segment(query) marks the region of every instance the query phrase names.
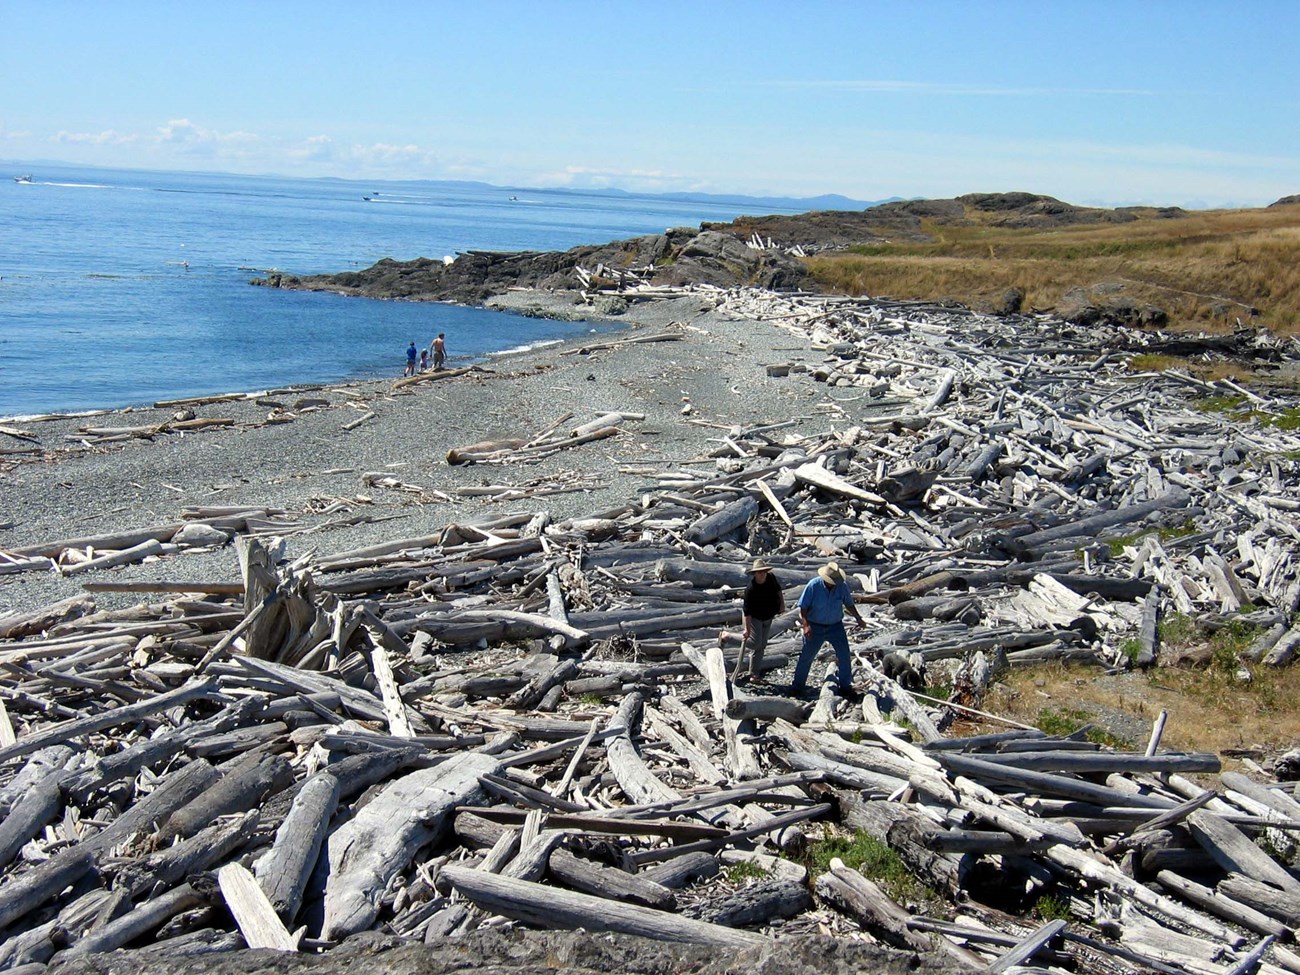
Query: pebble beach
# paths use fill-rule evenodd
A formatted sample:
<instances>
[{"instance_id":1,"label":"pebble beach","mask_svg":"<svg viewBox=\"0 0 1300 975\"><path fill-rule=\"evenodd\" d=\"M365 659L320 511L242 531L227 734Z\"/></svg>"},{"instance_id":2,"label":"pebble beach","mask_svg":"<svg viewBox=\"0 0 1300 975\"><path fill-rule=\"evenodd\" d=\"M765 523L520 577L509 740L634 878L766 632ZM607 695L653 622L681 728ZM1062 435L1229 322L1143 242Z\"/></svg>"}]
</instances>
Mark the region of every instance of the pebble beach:
<instances>
[{"instance_id":1,"label":"pebble beach","mask_svg":"<svg viewBox=\"0 0 1300 975\"><path fill-rule=\"evenodd\" d=\"M43 453L0 457L0 550L177 522L184 507L245 505L279 509L302 530L286 535L286 556L321 555L437 533L449 524L545 511L555 520L597 514L627 504L663 470L710 470L718 461L703 456L723 445L729 428L794 422L778 431L781 436L826 432L828 390L805 374L769 379L764 367L775 362L820 361L821 356L769 322L730 319L715 312L706 296L635 302L588 344L556 345L481 362L465 375L402 387L390 379L276 391L254 398L192 406L197 418L232 418L234 425L86 447L78 438L81 429L156 425L173 417L176 406L137 408L94 415L9 423L38 440ZM238 581L236 552L230 545L206 551L191 550L138 564L65 577L54 570L0 575L0 613L30 610L76 594L85 582ZM445 461L449 449L483 441L534 437L568 413L574 426L607 411L645 415L625 423L619 435L527 462L452 466ZM493 300L490 307L542 315L591 317L572 293L515 291ZM503 485L563 492L506 501L462 496L458 488ZM95 600L105 609L148 600L147 594L98 593ZM621 339L677 329L679 341L620 344ZM389 475L401 488L375 484L374 474ZM32 445L6 436L6 448ZM266 423L270 414L289 417L288 422ZM374 414L348 431L343 428L367 413ZM456 335L447 336L455 367Z\"/></svg>"}]
</instances>

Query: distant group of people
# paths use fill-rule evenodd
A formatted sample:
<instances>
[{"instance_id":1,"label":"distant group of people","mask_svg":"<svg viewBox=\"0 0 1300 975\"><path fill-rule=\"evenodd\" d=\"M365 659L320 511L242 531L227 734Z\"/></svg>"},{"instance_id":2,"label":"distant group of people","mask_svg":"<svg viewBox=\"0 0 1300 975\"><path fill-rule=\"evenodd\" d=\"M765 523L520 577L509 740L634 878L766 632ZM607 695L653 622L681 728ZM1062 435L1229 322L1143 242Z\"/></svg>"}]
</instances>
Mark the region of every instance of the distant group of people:
<instances>
[{"instance_id":1,"label":"distant group of people","mask_svg":"<svg viewBox=\"0 0 1300 975\"><path fill-rule=\"evenodd\" d=\"M406 364L404 376L411 376L428 371L432 359L432 369L442 369L446 360L445 333L440 332L432 342L429 348L424 350L418 350L416 344L413 340L409 345L406 352Z\"/></svg>"}]
</instances>

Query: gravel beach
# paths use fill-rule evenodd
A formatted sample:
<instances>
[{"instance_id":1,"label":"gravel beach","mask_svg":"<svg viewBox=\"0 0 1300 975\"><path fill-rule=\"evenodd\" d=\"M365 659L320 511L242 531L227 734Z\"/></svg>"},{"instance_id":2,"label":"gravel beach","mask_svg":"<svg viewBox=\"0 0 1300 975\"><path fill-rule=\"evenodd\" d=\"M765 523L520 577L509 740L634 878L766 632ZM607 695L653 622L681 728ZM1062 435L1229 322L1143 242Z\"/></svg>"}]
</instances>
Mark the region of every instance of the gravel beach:
<instances>
[{"instance_id":1,"label":"gravel beach","mask_svg":"<svg viewBox=\"0 0 1300 975\"><path fill-rule=\"evenodd\" d=\"M382 380L268 393L265 397L195 406L198 418L233 418L235 425L88 447L69 439L81 428L153 425L170 419L177 408L136 408L101 415L9 423L37 437L45 454L0 457L0 550L176 522L186 505L250 505L283 509L297 525L315 530L288 536L286 553L327 555L390 540L434 534L451 522L546 510L556 520L593 514L623 505L654 482L654 472L714 465L700 456L721 445L730 427L795 422L777 435L826 432L827 389L803 373L772 380L763 367L774 362L820 361L823 354L800 347L797 339L769 323L730 319L715 312L707 295L635 303L615 319L592 316L573 293L516 291L490 301L490 307L565 318L586 317L599 324L589 346L678 328L683 339L587 351L576 343L491 359L469 374L404 388ZM239 566L232 546L210 551L189 551L137 565L64 577L50 570L0 576L0 612L29 610L78 593L86 581L237 581ZM568 412L574 426L606 411L645 414L614 437L567 449L539 461L452 467L445 461L448 449L486 440L536 436ZM458 497L457 488L485 484L580 489L536 498L496 501ZM131 593L97 594L101 607L129 605L149 598ZM366 484L367 473L382 473L423 492ZM277 403L293 417L290 422L266 423ZM301 399L326 400L328 405L293 409ZM350 431L343 428L368 412L375 414ZM370 516L370 523L338 525L356 516ZM31 445L5 436L6 448ZM454 357L457 336L447 336Z\"/></svg>"}]
</instances>

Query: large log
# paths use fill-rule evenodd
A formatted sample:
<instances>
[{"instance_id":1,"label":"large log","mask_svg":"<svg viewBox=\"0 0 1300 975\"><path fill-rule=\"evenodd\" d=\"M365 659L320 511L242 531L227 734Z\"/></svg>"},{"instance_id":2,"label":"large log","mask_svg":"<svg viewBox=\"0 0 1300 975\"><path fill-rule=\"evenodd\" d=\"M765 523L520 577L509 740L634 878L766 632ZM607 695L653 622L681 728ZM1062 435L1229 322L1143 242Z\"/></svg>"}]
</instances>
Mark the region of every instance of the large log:
<instances>
[{"instance_id":1,"label":"large log","mask_svg":"<svg viewBox=\"0 0 1300 975\"><path fill-rule=\"evenodd\" d=\"M741 563L728 563L674 557L657 559L655 566L656 579L669 582L684 581L699 589L713 589L727 587L737 590L743 590L750 580L748 565ZM813 573L809 570L793 569L774 566L770 571L784 590L805 584Z\"/></svg>"},{"instance_id":2,"label":"large log","mask_svg":"<svg viewBox=\"0 0 1300 975\"><path fill-rule=\"evenodd\" d=\"M670 889L641 875L632 874L585 858L578 857L566 849L560 848L551 851L547 866L551 875L574 889L601 897L641 905L659 910L675 910L676 898Z\"/></svg>"},{"instance_id":3,"label":"large log","mask_svg":"<svg viewBox=\"0 0 1300 975\"><path fill-rule=\"evenodd\" d=\"M23 872L0 887L0 931L54 897L89 873L94 867L95 858L93 850L77 847L64 850L45 862Z\"/></svg>"},{"instance_id":4,"label":"large log","mask_svg":"<svg viewBox=\"0 0 1300 975\"><path fill-rule=\"evenodd\" d=\"M1278 919L1292 928L1300 928L1300 897L1242 874L1233 872L1219 882L1216 887L1217 892L1233 901L1242 903L1259 912Z\"/></svg>"},{"instance_id":5,"label":"large log","mask_svg":"<svg viewBox=\"0 0 1300 975\"><path fill-rule=\"evenodd\" d=\"M1289 938L1289 930L1286 925L1247 905L1233 900L1225 894L1195 883L1167 870L1162 870L1157 875L1157 880L1164 886L1178 893L1186 899L1212 914L1258 933Z\"/></svg>"},{"instance_id":6,"label":"large log","mask_svg":"<svg viewBox=\"0 0 1300 975\"><path fill-rule=\"evenodd\" d=\"M272 754L254 762L242 762L202 794L167 818L160 835L164 841L190 836L218 817L234 813L243 813L253 808L266 797L288 787L293 781L293 771L288 760L282 756Z\"/></svg>"},{"instance_id":7,"label":"large log","mask_svg":"<svg viewBox=\"0 0 1300 975\"><path fill-rule=\"evenodd\" d=\"M546 929L578 929L627 933L656 940L711 945L733 949L758 948L770 943L765 937L648 908L610 901L602 898L489 874L463 867L448 865L439 873L453 888L484 910Z\"/></svg>"},{"instance_id":8,"label":"large log","mask_svg":"<svg viewBox=\"0 0 1300 975\"><path fill-rule=\"evenodd\" d=\"M168 542L185 524L178 522L120 533L66 538L7 550L13 555L38 556L56 558L67 549L123 550L149 541Z\"/></svg>"},{"instance_id":9,"label":"large log","mask_svg":"<svg viewBox=\"0 0 1300 975\"><path fill-rule=\"evenodd\" d=\"M217 871L217 879L223 897L249 948L296 952L298 948L298 938L287 931L252 874L239 863L228 863Z\"/></svg>"},{"instance_id":10,"label":"large log","mask_svg":"<svg viewBox=\"0 0 1300 975\"><path fill-rule=\"evenodd\" d=\"M115 846L126 842L141 834L151 835L176 812L220 779L220 774L209 762L200 758L167 775L156 789L143 799L134 803L104 829L84 840L75 849L87 849L97 856L111 852Z\"/></svg>"},{"instance_id":11,"label":"large log","mask_svg":"<svg viewBox=\"0 0 1300 975\"><path fill-rule=\"evenodd\" d=\"M749 520L758 514L759 504L752 496L747 495L728 504L718 511L696 522L683 535L689 541L698 545L704 545L714 541L747 524Z\"/></svg>"},{"instance_id":12,"label":"large log","mask_svg":"<svg viewBox=\"0 0 1300 975\"><path fill-rule=\"evenodd\" d=\"M94 611L95 603L92 598L84 594L77 594L56 603L25 612L10 612L0 615L0 639L14 639L38 634L66 621L78 618Z\"/></svg>"},{"instance_id":13,"label":"large log","mask_svg":"<svg viewBox=\"0 0 1300 975\"><path fill-rule=\"evenodd\" d=\"M407 865L420 849L436 841L446 829L448 818L458 805L476 804L484 798L479 776L499 772L500 764L493 756L464 752L433 768L418 770L395 780L352 818L328 837L329 876L325 891L323 937L334 940L368 927L377 914L380 898L392 877Z\"/></svg>"},{"instance_id":14,"label":"large log","mask_svg":"<svg viewBox=\"0 0 1300 975\"><path fill-rule=\"evenodd\" d=\"M1227 871L1238 872L1274 886L1294 896L1300 895L1300 882L1248 838L1235 826L1221 817L1204 809L1190 813L1185 822L1195 839L1217 863Z\"/></svg>"},{"instance_id":15,"label":"large log","mask_svg":"<svg viewBox=\"0 0 1300 975\"><path fill-rule=\"evenodd\" d=\"M873 882L837 859L833 861L829 871L817 877L814 888L820 898L856 920L869 931L894 947L927 953L934 947L929 938L908 928L909 914Z\"/></svg>"},{"instance_id":16,"label":"large log","mask_svg":"<svg viewBox=\"0 0 1300 975\"><path fill-rule=\"evenodd\" d=\"M21 799L11 807L0 824L0 869L6 867L13 859L21 848L47 824L57 816L62 808L62 798L57 782L47 778L37 784Z\"/></svg>"},{"instance_id":17,"label":"large log","mask_svg":"<svg viewBox=\"0 0 1300 975\"><path fill-rule=\"evenodd\" d=\"M935 889L956 893L968 888L967 879L973 867L972 858L965 856L956 856L931 850L925 839L935 828L918 813L901 804L877 800L864 800L854 793L837 790L841 811L841 822L850 827L860 829L894 849L909 870Z\"/></svg>"},{"instance_id":18,"label":"large log","mask_svg":"<svg viewBox=\"0 0 1300 975\"><path fill-rule=\"evenodd\" d=\"M255 865L255 875L277 913L286 923L291 923L297 914L308 879L315 865L342 790L338 779L328 771L322 771L308 779L295 797L289 812L277 832L271 848Z\"/></svg>"},{"instance_id":19,"label":"large log","mask_svg":"<svg viewBox=\"0 0 1300 975\"><path fill-rule=\"evenodd\" d=\"M187 883L144 902L123 916L119 917L77 941L73 946L56 958L79 958L116 949L157 928L173 916L192 907L206 903L206 899Z\"/></svg>"},{"instance_id":20,"label":"large log","mask_svg":"<svg viewBox=\"0 0 1300 975\"><path fill-rule=\"evenodd\" d=\"M798 725L806 721L811 709L807 703L784 697L746 695L734 697L725 704L725 716L737 721L752 719L768 721L779 719Z\"/></svg>"},{"instance_id":21,"label":"large log","mask_svg":"<svg viewBox=\"0 0 1300 975\"><path fill-rule=\"evenodd\" d=\"M1023 535L1008 541L1005 546L1021 557L1027 556L1051 542L1076 536L1094 538L1104 529L1126 524L1160 512L1177 511L1185 507L1188 497L1184 491L1174 491L1156 499L1109 510L1064 524Z\"/></svg>"},{"instance_id":22,"label":"large log","mask_svg":"<svg viewBox=\"0 0 1300 975\"><path fill-rule=\"evenodd\" d=\"M980 759L937 751L935 755L949 771L965 775L982 782L995 781L1045 794L1056 795L1104 805L1120 805L1150 808L1154 810L1168 809L1176 805L1175 801L1152 795L1127 794L1111 787L1095 785L1084 780L1061 775L1011 767Z\"/></svg>"},{"instance_id":23,"label":"large log","mask_svg":"<svg viewBox=\"0 0 1300 975\"><path fill-rule=\"evenodd\" d=\"M805 885L792 879L774 878L745 886L725 896L703 902L692 911L691 915L701 920L734 928L769 923L774 919L788 919L812 908L812 899Z\"/></svg>"},{"instance_id":24,"label":"large log","mask_svg":"<svg viewBox=\"0 0 1300 975\"><path fill-rule=\"evenodd\" d=\"M1149 756L1140 754L1105 752L1088 752L1071 750L1010 752L982 755L979 761L1030 770L1066 772L1071 774L1104 772L1119 773L1219 772L1222 766L1217 755L1206 753L1164 753Z\"/></svg>"},{"instance_id":25,"label":"large log","mask_svg":"<svg viewBox=\"0 0 1300 975\"><path fill-rule=\"evenodd\" d=\"M690 854L681 855L649 867L641 872L639 876L671 889L681 888L694 881L708 879L718 874L721 868L717 858L710 853L698 851Z\"/></svg>"},{"instance_id":26,"label":"large log","mask_svg":"<svg viewBox=\"0 0 1300 975\"><path fill-rule=\"evenodd\" d=\"M129 891L132 896L138 897L159 886L170 887L181 882L190 875L207 869L250 841L261 817L257 810L252 810L241 816L226 817L203 829L190 838L167 847L128 865L118 872L115 882L115 888Z\"/></svg>"}]
</instances>

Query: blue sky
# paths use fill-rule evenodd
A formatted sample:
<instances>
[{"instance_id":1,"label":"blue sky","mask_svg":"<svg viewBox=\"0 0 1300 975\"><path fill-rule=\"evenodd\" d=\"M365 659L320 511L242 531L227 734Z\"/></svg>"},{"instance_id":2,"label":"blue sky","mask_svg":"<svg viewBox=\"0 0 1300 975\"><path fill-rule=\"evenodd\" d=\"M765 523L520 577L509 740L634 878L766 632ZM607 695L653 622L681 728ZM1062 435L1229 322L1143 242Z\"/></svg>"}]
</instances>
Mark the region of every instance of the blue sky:
<instances>
[{"instance_id":1,"label":"blue sky","mask_svg":"<svg viewBox=\"0 0 1300 975\"><path fill-rule=\"evenodd\" d=\"M610 2L478 0L155 3L8 0L0 44L0 160L56 160L97 165L374 179L477 179L499 184L807 196L835 192L860 199L951 196L974 191L1030 190L1075 202L1108 204L1259 205L1300 190L1300 91L1295 44L1300 32L1300 0L1127 0L1005 2L796 0Z\"/></svg>"}]
</instances>

